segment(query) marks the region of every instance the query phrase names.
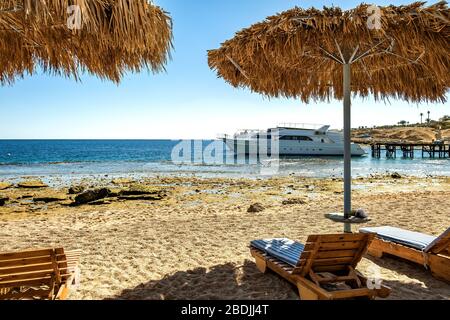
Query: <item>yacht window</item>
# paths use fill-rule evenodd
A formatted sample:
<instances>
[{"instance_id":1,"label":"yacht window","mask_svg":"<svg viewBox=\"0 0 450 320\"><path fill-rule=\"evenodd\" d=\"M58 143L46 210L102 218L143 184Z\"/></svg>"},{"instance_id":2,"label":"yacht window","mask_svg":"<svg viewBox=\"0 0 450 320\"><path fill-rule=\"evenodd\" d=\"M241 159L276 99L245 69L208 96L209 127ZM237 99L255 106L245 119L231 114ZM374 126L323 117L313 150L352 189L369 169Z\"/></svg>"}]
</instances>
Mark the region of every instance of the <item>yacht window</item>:
<instances>
[{"instance_id":1,"label":"yacht window","mask_svg":"<svg viewBox=\"0 0 450 320\"><path fill-rule=\"evenodd\" d=\"M304 141L312 141L314 140L309 137L305 136L284 136L280 137L280 140L287 140Z\"/></svg>"},{"instance_id":2,"label":"yacht window","mask_svg":"<svg viewBox=\"0 0 450 320\"><path fill-rule=\"evenodd\" d=\"M323 139L321 139L321 142L324 143L326 141Z\"/></svg>"}]
</instances>

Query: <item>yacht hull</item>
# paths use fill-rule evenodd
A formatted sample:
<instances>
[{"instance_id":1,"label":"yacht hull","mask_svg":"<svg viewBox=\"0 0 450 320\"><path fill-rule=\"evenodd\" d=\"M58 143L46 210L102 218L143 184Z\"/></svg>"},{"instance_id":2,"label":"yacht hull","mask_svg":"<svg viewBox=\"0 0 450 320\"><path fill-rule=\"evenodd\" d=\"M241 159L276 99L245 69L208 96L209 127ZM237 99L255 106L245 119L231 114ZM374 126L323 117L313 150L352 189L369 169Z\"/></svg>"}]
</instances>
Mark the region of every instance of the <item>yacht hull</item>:
<instances>
[{"instance_id":1,"label":"yacht hull","mask_svg":"<svg viewBox=\"0 0 450 320\"><path fill-rule=\"evenodd\" d=\"M278 148L278 153L280 157L307 156L344 156L344 146L339 144L323 144L298 141L280 141ZM234 153L234 155L249 155L256 156L259 154L266 152L267 154L271 154L272 150L270 142L262 141L257 142L249 140L229 139L223 139L223 142L227 145L228 151ZM367 154L358 144L352 144L351 148L352 156L363 156ZM273 148L274 152L277 152L276 148ZM267 147L265 147L265 143L267 143ZM258 149L258 143L260 147Z\"/></svg>"},{"instance_id":2,"label":"yacht hull","mask_svg":"<svg viewBox=\"0 0 450 320\"><path fill-rule=\"evenodd\" d=\"M253 130L247 129L239 131L233 136L224 135L220 137L227 146L228 151L235 155L252 155L277 154L282 157L289 156L344 156L344 140L342 132L334 130L329 130L329 125L319 125L308 128L301 124L289 124L263 130ZM357 144L351 144L351 156L362 156L367 153Z\"/></svg>"}]
</instances>

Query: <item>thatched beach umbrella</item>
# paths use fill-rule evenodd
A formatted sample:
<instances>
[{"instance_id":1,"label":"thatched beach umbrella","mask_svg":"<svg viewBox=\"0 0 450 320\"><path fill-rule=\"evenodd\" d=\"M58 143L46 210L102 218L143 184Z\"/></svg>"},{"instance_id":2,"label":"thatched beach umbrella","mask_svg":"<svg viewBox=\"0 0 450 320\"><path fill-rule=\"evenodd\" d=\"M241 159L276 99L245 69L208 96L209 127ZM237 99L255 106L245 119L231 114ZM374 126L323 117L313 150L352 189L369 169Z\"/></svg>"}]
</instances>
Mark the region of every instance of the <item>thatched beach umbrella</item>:
<instances>
[{"instance_id":1,"label":"thatched beach umbrella","mask_svg":"<svg viewBox=\"0 0 450 320\"><path fill-rule=\"evenodd\" d=\"M364 97L372 94L376 100L401 99L413 102L430 101L445 101L450 82L450 14L446 1L425 8L423 1L408 5L399 6L375 7L363 4L351 10L345 11L335 7L321 10L296 8L271 17L237 33L234 38L223 43L219 49L208 51L209 66L234 87L246 87L270 97L298 98L305 102L314 101L328 101L333 98L344 100L344 217L347 222L351 212L351 152L350 129L351 93ZM350 224L345 223L345 232L351 231Z\"/></svg>"},{"instance_id":2,"label":"thatched beach umbrella","mask_svg":"<svg viewBox=\"0 0 450 320\"><path fill-rule=\"evenodd\" d=\"M118 83L126 70L137 72L144 68L156 72L161 70L169 57L172 37L172 23L167 13L147 0L1 0L0 5L0 84L12 83L16 77L21 77L26 73L32 74L38 66L45 72L78 78L81 72L87 72Z\"/></svg>"}]
</instances>

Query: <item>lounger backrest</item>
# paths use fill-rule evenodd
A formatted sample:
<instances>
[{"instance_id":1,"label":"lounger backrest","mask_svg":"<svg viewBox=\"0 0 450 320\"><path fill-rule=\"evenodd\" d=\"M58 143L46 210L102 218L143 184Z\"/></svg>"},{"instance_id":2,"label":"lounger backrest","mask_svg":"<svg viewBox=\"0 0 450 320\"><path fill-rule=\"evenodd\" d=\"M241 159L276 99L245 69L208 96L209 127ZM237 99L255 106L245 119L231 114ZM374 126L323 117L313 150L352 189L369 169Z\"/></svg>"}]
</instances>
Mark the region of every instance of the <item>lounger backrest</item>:
<instances>
[{"instance_id":1,"label":"lounger backrest","mask_svg":"<svg viewBox=\"0 0 450 320\"><path fill-rule=\"evenodd\" d=\"M447 230L443 232L440 236L430 243L424 250L426 252L430 252L436 254L445 254L450 256L450 228L447 229Z\"/></svg>"},{"instance_id":2,"label":"lounger backrest","mask_svg":"<svg viewBox=\"0 0 450 320\"><path fill-rule=\"evenodd\" d=\"M305 275L312 270L316 272L332 272L344 270L348 270L350 265L354 269L363 256L374 237L374 234L365 234L358 233L354 234L343 234L321 235L313 235L309 236L305 245L305 249L302 253L294 272L298 274Z\"/></svg>"},{"instance_id":3,"label":"lounger backrest","mask_svg":"<svg viewBox=\"0 0 450 320\"><path fill-rule=\"evenodd\" d=\"M12 299L22 297L35 297L35 296L52 298L53 293L52 290L57 287L66 280L69 276L67 261L63 248L55 249L44 249L11 253L0 253L0 299ZM5 288L25 288L29 287L38 288L42 286L47 288L36 290L27 290L28 294L20 293L13 293L9 290L5 290Z\"/></svg>"}]
</instances>

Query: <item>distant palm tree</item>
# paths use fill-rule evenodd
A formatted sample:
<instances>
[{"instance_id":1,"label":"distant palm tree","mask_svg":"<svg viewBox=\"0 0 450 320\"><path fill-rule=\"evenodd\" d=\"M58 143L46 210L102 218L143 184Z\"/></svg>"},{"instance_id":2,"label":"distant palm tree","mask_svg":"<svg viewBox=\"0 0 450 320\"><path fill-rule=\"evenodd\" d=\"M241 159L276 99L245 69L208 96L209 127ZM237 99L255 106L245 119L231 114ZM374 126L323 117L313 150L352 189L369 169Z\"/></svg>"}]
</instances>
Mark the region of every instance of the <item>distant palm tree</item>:
<instances>
[{"instance_id":1,"label":"distant palm tree","mask_svg":"<svg viewBox=\"0 0 450 320\"><path fill-rule=\"evenodd\" d=\"M430 111L426 112L428 113L428 117L427 122L430 123Z\"/></svg>"},{"instance_id":2,"label":"distant palm tree","mask_svg":"<svg viewBox=\"0 0 450 320\"><path fill-rule=\"evenodd\" d=\"M423 113L420 113L421 121L421 125L423 122Z\"/></svg>"}]
</instances>

